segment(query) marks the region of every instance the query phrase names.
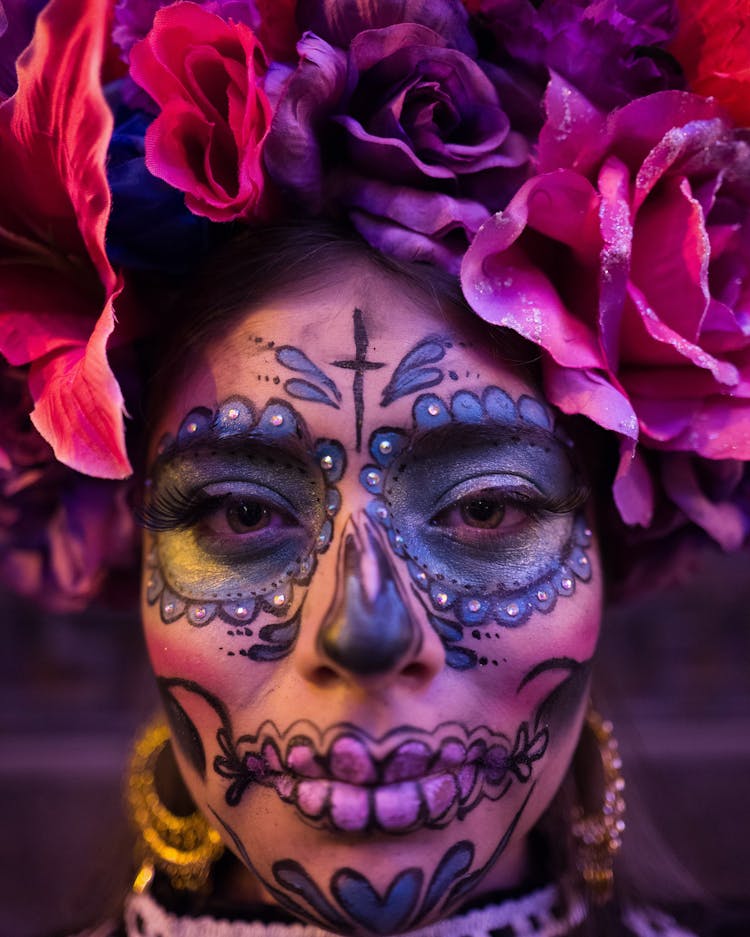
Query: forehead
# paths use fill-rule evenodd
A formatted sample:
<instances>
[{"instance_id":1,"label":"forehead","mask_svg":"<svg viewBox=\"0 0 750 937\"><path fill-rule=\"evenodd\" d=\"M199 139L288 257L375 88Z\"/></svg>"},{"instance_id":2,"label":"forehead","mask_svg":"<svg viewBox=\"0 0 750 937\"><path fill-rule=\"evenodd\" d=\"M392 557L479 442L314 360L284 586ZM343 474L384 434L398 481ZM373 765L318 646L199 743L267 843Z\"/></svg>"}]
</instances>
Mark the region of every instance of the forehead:
<instances>
[{"instance_id":1,"label":"forehead","mask_svg":"<svg viewBox=\"0 0 750 937\"><path fill-rule=\"evenodd\" d=\"M353 424L339 418L355 405L355 385L368 404L365 423L406 423L418 392L428 388L446 398L459 389L480 390L490 384L498 385L516 399L523 393L542 397L526 375L504 355L489 327L468 312L429 295L401 277L376 270L365 263L352 265L314 285L286 291L237 316L202 346L189 349L190 366L174 379L157 431L174 429L174 422L194 407L211 405L237 393L256 401L287 395L309 421L337 422L338 436L345 442Z\"/></svg>"}]
</instances>

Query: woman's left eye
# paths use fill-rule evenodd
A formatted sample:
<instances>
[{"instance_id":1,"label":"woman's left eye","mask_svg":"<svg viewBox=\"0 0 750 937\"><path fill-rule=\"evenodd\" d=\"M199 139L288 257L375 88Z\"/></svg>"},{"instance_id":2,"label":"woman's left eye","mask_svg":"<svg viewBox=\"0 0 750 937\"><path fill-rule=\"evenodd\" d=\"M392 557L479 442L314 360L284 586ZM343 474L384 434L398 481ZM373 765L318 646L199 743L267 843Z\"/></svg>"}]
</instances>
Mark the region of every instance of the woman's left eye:
<instances>
[{"instance_id":1,"label":"woman's left eye","mask_svg":"<svg viewBox=\"0 0 750 937\"><path fill-rule=\"evenodd\" d=\"M481 493L475 496L466 497L442 510L430 521L431 525L448 528L468 527L473 529L490 530L513 528L528 519L528 513L510 501L502 499L489 493Z\"/></svg>"}]
</instances>

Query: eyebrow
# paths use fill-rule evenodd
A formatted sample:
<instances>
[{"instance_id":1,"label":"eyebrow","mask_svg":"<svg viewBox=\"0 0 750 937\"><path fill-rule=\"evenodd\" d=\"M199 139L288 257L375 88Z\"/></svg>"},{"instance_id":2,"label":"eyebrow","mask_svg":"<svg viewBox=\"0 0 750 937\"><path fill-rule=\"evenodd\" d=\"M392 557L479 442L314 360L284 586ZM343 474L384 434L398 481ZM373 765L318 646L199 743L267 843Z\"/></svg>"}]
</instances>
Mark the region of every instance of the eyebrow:
<instances>
[{"instance_id":1,"label":"eyebrow","mask_svg":"<svg viewBox=\"0 0 750 937\"><path fill-rule=\"evenodd\" d=\"M267 434L255 433L240 435L212 437L197 437L186 442L175 441L162 453L153 460L148 471L149 478L156 473L168 469L179 459L196 454L209 452L219 455L239 454L243 455L268 453L277 456L281 455L297 462L302 467L309 468L314 460L311 444L299 436L271 437Z\"/></svg>"}]
</instances>

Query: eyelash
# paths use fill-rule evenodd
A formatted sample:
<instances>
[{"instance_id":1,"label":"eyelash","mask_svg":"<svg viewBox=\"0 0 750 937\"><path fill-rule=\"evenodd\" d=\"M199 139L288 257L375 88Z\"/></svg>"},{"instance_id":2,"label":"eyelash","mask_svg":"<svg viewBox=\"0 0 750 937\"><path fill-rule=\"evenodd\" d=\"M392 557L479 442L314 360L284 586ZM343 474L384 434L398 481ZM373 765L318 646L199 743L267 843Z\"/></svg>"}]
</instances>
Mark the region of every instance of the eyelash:
<instances>
[{"instance_id":1,"label":"eyelash","mask_svg":"<svg viewBox=\"0 0 750 937\"><path fill-rule=\"evenodd\" d=\"M162 532L189 528L195 525L204 517L229 501L233 497L229 494L211 496L200 490L187 492L173 485L162 489L146 504L136 512L136 520L146 529L153 532Z\"/></svg>"},{"instance_id":2,"label":"eyelash","mask_svg":"<svg viewBox=\"0 0 750 937\"><path fill-rule=\"evenodd\" d=\"M440 526L437 519L475 501L492 501L504 508L516 508L524 512L530 521L538 521L549 515L564 515L572 512L584 505L590 494L588 487L580 485L562 498L546 497L540 494L526 495L520 492L510 492L499 489L485 489L463 496L437 513L430 521L431 526ZM484 528L490 530L495 528Z\"/></svg>"}]
</instances>

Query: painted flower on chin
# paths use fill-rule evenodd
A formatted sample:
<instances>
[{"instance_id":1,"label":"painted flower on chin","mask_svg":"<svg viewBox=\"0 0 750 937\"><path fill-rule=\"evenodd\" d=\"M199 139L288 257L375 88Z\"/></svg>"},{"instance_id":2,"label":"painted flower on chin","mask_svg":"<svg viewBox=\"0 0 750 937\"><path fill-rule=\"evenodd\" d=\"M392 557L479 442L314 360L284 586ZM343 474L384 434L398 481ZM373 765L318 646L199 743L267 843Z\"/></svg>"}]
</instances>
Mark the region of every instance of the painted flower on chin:
<instances>
[{"instance_id":1,"label":"painted flower on chin","mask_svg":"<svg viewBox=\"0 0 750 937\"><path fill-rule=\"evenodd\" d=\"M263 216L264 209L265 180L261 162L261 149L270 124L271 107L261 83L266 70L265 54L252 30L243 23L227 22L193 2L181 2L157 11L150 34L130 50L130 75L158 103L160 112L146 133L146 165L153 174L185 193L185 204L193 212L219 222Z\"/></svg>"},{"instance_id":2,"label":"painted flower on chin","mask_svg":"<svg viewBox=\"0 0 750 937\"><path fill-rule=\"evenodd\" d=\"M741 132L733 130L715 103L681 92L665 92L635 101L606 118L559 78L552 81L547 99L548 118L540 139L539 162L543 172L523 186L506 210L484 226L464 260L463 287L470 304L486 319L511 327L542 347L546 396L566 413L581 413L621 437L621 461L613 492L620 514L628 524L648 525L653 518L656 480L636 446L715 460L750 459L750 144ZM667 495L678 503L675 461L663 460ZM721 543L723 536L703 525Z\"/></svg>"},{"instance_id":3,"label":"painted flower on chin","mask_svg":"<svg viewBox=\"0 0 750 937\"><path fill-rule=\"evenodd\" d=\"M314 212L332 204L341 206L359 232L376 248L405 259L428 260L457 271L461 255L488 214L505 204L526 173L528 150L525 140L511 129L496 89L477 61L446 37L421 22L402 22L358 31L344 49L311 32L299 43L300 64L287 83L274 118L265 149L266 168L282 189ZM325 26L331 37L344 42L368 21L361 3L344 4L338 19ZM463 23L461 6L445 1L429 5L430 22L441 11ZM462 47L473 44L468 32L458 34ZM426 4L411 3L411 15L417 16Z\"/></svg>"},{"instance_id":4,"label":"painted flower on chin","mask_svg":"<svg viewBox=\"0 0 750 937\"><path fill-rule=\"evenodd\" d=\"M33 41L18 62L18 92L0 105L0 148L3 170L0 174L0 351L14 366L28 366L28 383L35 406L30 418L61 462L93 476L120 479L131 472L125 449L122 394L107 360L107 348L115 326L113 302L121 287L104 251L104 232L110 204L104 166L113 122L98 81L104 47L108 5L104 0L52 0L39 16Z\"/></svg>"}]
</instances>

